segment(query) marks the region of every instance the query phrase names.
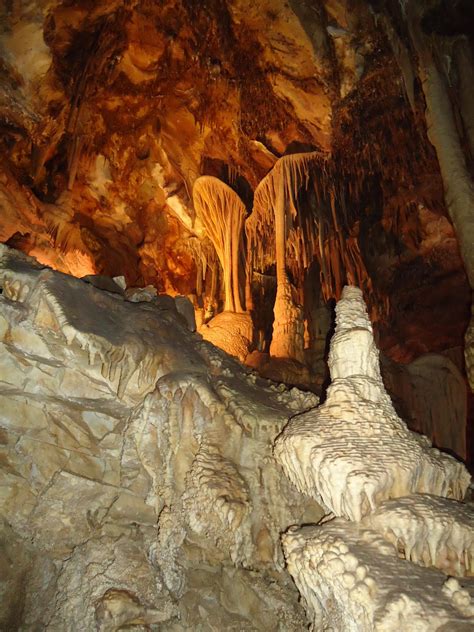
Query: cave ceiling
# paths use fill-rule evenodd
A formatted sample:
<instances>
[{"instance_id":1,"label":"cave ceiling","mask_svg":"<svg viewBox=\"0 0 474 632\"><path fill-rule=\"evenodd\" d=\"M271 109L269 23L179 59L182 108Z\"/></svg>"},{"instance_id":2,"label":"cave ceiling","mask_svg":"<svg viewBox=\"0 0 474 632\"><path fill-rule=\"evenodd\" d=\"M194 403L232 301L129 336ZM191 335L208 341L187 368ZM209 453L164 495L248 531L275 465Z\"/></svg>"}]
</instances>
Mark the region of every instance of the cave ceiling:
<instances>
[{"instance_id":1,"label":"cave ceiling","mask_svg":"<svg viewBox=\"0 0 474 632\"><path fill-rule=\"evenodd\" d=\"M338 252L342 268L352 260L358 283L373 296L372 312L378 324L382 347L397 360L408 361L422 353L460 347L469 316L469 288L453 227L447 214L436 153L428 140L424 101L417 73L417 60L402 21L403 4L341 0L202 0L96 0L30 1L4 0L1 4L0 66L0 113L2 160L0 167L0 240L24 251L59 270L81 276L93 273L125 276L129 285L155 285L160 292L196 294L196 264L211 247L193 205L192 191L195 180L203 174L218 177L238 192L250 214L254 189L282 156L298 152L317 151L337 182L331 189L339 201L347 253ZM455 38L466 37L462 12L470 3L425 2L421 25L441 50ZM326 282L325 299L338 298L339 284ZM272 275L270 268L259 272Z\"/></svg>"}]
</instances>

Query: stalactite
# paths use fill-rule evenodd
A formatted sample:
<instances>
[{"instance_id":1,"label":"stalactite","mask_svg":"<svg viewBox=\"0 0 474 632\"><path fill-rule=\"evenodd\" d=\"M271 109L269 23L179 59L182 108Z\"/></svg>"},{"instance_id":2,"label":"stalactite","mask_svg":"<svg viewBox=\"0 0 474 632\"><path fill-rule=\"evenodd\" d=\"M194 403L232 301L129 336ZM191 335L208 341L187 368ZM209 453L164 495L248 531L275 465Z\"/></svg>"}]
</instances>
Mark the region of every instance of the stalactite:
<instances>
[{"instance_id":1,"label":"stalactite","mask_svg":"<svg viewBox=\"0 0 474 632\"><path fill-rule=\"evenodd\" d=\"M304 154L295 154L282 157L278 160L273 168L260 183L255 192L253 212L246 227L250 251L261 265L263 261L263 250L267 244L274 242L277 277L277 293L274 309L275 316L270 354L276 357L292 358L300 361L304 361L304 329L301 309L295 305L287 272L288 251L294 251L294 255L289 257L297 268L301 262L303 269L309 260L305 248L302 244L301 229L304 223L300 213L297 199L300 189L307 188L310 180L311 163L321 157L316 151Z\"/></svg>"},{"instance_id":2,"label":"stalactite","mask_svg":"<svg viewBox=\"0 0 474 632\"><path fill-rule=\"evenodd\" d=\"M45 206L43 213L46 229L51 238L55 248L63 254L73 251L83 252L87 250L82 240L80 226L72 223L71 219L62 208L55 206Z\"/></svg>"},{"instance_id":3,"label":"stalactite","mask_svg":"<svg viewBox=\"0 0 474 632\"><path fill-rule=\"evenodd\" d=\"M215 259L208 265L211 275L211 279L209 295L206 307L205 319L211 318L214 314L217 303L217 290L219 282L219 268L218 263Z\"/></svg>"},{"instance_id":4,"label":"stalactite","mask_svg":"<svg viewBox=\"0 0 474 632\"><path fill-rule=\"evenodd\" d=\"M277 281L280 288L289 286L288 271L297 285L315 257L319 262L323 299L339 298L344 284L349 280L365 288L370 289L370 280L359 250L357 238L348 227L355 223L355 217L349 216L346 200L346 185L356 195L360 195L358 183L351 180L346 183L338 165L334 160L328 160L316 152L282 157L255 191L254 209L246 224L249 254L256 269L263 271L277 261ZM286 305L287 313L293 313L293 306ZM293 287L293 294L302 288ZM291 296L286 289L282 294ZM300 195L306 188L306 195ZM283 306L278 312L284 313Z\"/></svg>"},{"instance_id":5,"label":"stalactite","mask_svg":"<svg viewBox=\"0 0 474 632\"><path fill-rule=\"evenodd\" d=\"M203 264L202 259L203 258L199 257L196 262L196 298L198 306L202 306L203 282Z\"/></svg>"},{"instance_id":6,"label":"stalactite","mask_svg":"<svg viewBox=\"0 0 474 632\"><path fill-rule=\"evenodd\" d=\"M236 193L223 182L212 176L202 176L195 181L193 192L193 197L196 213L202 222L215 249L224 273L225 305L225 311L243 312L240 295L239 278L239 264L243 223L246 213L245 207Z\"/></svg>"}]
</instances>

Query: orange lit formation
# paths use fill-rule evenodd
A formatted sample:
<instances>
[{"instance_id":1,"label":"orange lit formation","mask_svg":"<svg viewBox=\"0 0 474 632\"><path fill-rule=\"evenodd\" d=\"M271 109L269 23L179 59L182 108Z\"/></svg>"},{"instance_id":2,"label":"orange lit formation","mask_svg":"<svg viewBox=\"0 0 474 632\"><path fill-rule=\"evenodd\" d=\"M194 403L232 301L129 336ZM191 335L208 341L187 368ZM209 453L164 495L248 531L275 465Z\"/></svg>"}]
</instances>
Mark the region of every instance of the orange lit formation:
<instances>
[{"instance_id":1,"label":"orange lit formation","mask_svg":"<svg viewBox=\"0 0 474 632\"><path fill-rule=\"evenodd\" d=\"M193 199L196 212L214 246L224 273L224 285L225 297L224 310L239 313L243 311L240 296L239 273L239 262L242 254L241 249L242 229L246 212L244 205L236 193L227 185L214 177L208 176L202 176L196 180L193 190Z\"/></svg>"}]
</instances>

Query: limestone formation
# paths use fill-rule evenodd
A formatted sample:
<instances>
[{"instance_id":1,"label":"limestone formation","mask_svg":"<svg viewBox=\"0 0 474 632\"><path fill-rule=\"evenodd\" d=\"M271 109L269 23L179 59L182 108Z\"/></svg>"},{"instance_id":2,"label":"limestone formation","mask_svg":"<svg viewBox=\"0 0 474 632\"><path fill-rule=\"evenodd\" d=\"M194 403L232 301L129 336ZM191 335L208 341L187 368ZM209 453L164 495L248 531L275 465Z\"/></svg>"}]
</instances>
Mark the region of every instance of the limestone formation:
<instances>
[{"instance_id":1,"label":"limestone formation","mask_svg":"<svg viewBox=\"0 0 474 632\"><path fill-rule=\"evenodd\" d=\"M298 631L466 630L474 627L468 580L473 571L473 488L468 489L474 448L470 424L474 408L474 0L5 0L0 3L0 571L0 630L39 631ZM336 330L327 361L334 303L338 300Z\"/></svg>"},{"instance_id":2,"label":"limestone formation","mask_svg":"<svg viewBox=\"0 0 474 632\"><path fill-rule=\"evenodd\" d=\"M400 556L417 564L435 567L450 575L459 576L474 576L474 507L456 501L427 494L416 495L385 501L371 514L365 517L363 524L377 532L394 545Z\"/></svg>"},{"instance_id":3,"label":"limestone formation","mask_svg":"<svg viewBox=\"0 0 474 632\"><path fill-rule=\"evenodd\" d=\"M440 571L420 567L398 558L395 547L373 531L341 519L336 519L326 524L293 530L282 536L289 569L305 602L314 630L332 630L336 632L360 632L364 631L391 632L421 632L446 631L467 632L472 629L474 617L474 586L459 579L449 578Z\"/></svg>"},{"instance_id":4,"label":"limestone formation","mask_svg":"<svg viewBox=\"0 0 474 632\"><path fill-rule=\"evenodd\" d=\"M329 366L332 381L323 406L292 418L275 444L275 454L284 467L286 473L299 490L322 502L335 515L358 521L366 514L373 510L384 500L417 492L462 499L471 479L464 466L453 458L433 448L425 437L409 431L404 422L398 417L386 392L380 375L379 360L361 291L357 288L347 286L336 308L336 331L331 343Z\"/></svg>"},{"instance_id":5,"label":"limestone formation","mask_svg":"<svg viewBox=\"0 0 474 632\"><path fill-rule=\"evenodd\" d=\"M279 535L292 523L317 522L324 513L317 503L299 494L287 480L272 455L272 443L290 416L317 404L316 396L265 382L192 332L179 317L173 299L137 303L42 266L1 245L0 272L0 425L2 464L0 471L2 563L0 575L0 629L96 630L111 631L126 627L167 630L303 630L308 623L284 564Z\"/></svg>"},{"instance_id":6,"label":"limestone formation","mask_svg":"<svg viewBox=\"0 0 474 632\"><path fill-rule=\"evenodd\" d=\"M245 313L235 313L225 311L217 315L208 322L200 327L199 331L203 338L233 356L244 362L249 352L253 338L253 323L250 315Z\"/></svg>"},{"instance_id":7,"label":"limestone formation","mask_svg":"<svg viewBox=\"0 0 474 632\"><path fill-rule=\"evenodd\" d=\"M293 417L276 442L275 452L289 478L304 492L323 502L330 512L318 526L290 528L283 537L283 546L288 567L302 596L314 630L373 632L470 630L474 620L474 585L459 577L471 575L474 549L474 513L471 507L460 502L471 479L462 464L432 448L427 440L409 431L395 412L381 380L378 356L361 291L354 287L346 287L336 309L336 329L331 344L329 363L332 381L323 406Z\"/></svg>"},{"instance_id":8,"label":"limestone formation","mask_svg":"<svg viewBox=\"0 0 474 632\"><path fill-rule=\"evenodd\" d=\"M239 313L243 312L240 295L239 274L239 266L241 251L242 231L246 210L244 204L236 193L227 185L217 178L210 176L200 176L193 185L193 198L196 211L204 226L208 235L214 246L222 268L224 277L225 303L224 310Z\"/></svg>"},{"instance_id":9,"label":"limestone formation","mask_svg":"<svg viewBox=\"0 0 474 632\"><path fill-rule=\"evenodd\" d=\"M308 186L310 165L319 156L316 152L288 155L279 159L273 168L259 184L255 192L253 212L247 223L246 229L252 249L263 252L270 233L275 244L270 247L275 253L277 284L277 291L274 308L274 322L270 354L276 357L289 358L304 362L304 330L302 309L293 300L291 284L288 275L286 264L287 241L298 217L297 198L300 189Z\"/></svg>"}]
</instances>

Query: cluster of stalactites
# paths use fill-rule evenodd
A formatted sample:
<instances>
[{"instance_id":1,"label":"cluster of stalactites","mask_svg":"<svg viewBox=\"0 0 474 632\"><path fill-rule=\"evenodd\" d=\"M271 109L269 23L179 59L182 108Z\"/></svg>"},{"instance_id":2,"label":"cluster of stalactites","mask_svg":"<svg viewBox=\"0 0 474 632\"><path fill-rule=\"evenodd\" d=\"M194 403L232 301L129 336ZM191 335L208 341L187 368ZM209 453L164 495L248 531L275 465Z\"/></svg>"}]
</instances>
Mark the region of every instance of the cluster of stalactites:
<instances>
[{"instance_id":1,"label":"cluster of stalactites","mask_svg":"<svg viewBox=\"0 0 474 632\"><path fill-rule=\"evenodd\" d=\"M239 280L239 264L243 225L246 213L245 206L237 194L227 184L212 176L202 176L194 182L193 195L194 207L199 218L205 227L207 234L215 249L224 273L225 299L225 311L239 312L243 311L240 295Z\"/></svg>"},{"instance_id":2,"label":"cluster of stalactites","mask_svg":"<svg viewBox=\"0 0 474 632\"><path fill-rule=\"evenodd\" d=\"M354 283L365 288L370 282L360 251L357 236L350 232L344 189L333 163L316 151L282 156L255 189L253 210L245 224L247 243L247 282L253 269L263 272L276 263L280 283L288 277L300 287L306 271L315 259L319 262L323 299L339 298L345 283ZM196 213L203 223L215 250L224 274L225 311L243 312L239 285L239 267L244 261L242 249L242 231L246 213L245 206L234 190L216 177L202 176L194 183L193 198ZM198 276L206 269L199 256Z\"/></svg>"},{"instance_id":3,"label":"cluster of stalactites","mask_svg":"<svg viewBox=\"0 0 474 632\"><path fill-rule=\"evenodd\" d=\"M368 283L368 275L362 260L357 239L349 230L344 188L339 182L337 173L333 165L317 151L284 156L278 160L273 168L260 183L255 192L253 211L246 224L249 255L253 268L263 271L276 261L275 236L276 213L282 212L285 225L285 264L294 279L302 279L305 271L316 257L320 265L323 297L327 300L332 297L339 298L345 282L355 283L363 287ZM300 191L306 191L307 197L305 204L299 199ZM277 207L282 202L282 208Z\"/></svg>"},{"instance_id":4,"label":"cluster of stalactites","mask_svg":"<svg viewBox=\"0 0 474 632\"><path fill-rule=\"evenodd\" d=\"M314 178L313 173L315 165L321 158L317 151L303 154L295 154L282 157L275 164L273 168L258 185L254 197L253 211L246 224L246 231L253 267L262 270L273 263L276 257L275 244L275 226L278 213L282 214L281 220L285 225L286 254L292 275L296 277L312 258L311 237L315 232L315 227L312 222L305 221L299 210L298 198L299 192L303 189L307 190Z\"/></svg>"}]
</instances>

